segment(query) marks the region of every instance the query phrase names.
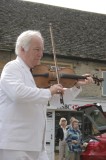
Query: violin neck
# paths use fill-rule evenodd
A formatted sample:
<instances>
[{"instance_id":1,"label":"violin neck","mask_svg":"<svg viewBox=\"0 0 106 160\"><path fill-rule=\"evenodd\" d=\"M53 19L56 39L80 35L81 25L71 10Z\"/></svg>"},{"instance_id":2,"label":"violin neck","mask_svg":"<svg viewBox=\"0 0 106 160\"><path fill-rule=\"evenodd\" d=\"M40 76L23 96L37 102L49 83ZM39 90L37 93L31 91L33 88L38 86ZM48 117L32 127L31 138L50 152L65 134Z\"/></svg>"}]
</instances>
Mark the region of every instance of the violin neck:
<instances>
[{"instance_id":1,"label":"violin neck","mask_svg":"<svg viewBox=\"0 0 106 160\"><path fill-rule=\"evenodd\" d=\"M59 77L62 78L66 78L78 80L85 79L88 77L84 76L77 75L69 74L59 74Z\"/></svg>"},{"instance_id":2,"label":"violin neck","mask_svg":"<svg viewBox=\"0 0 106 160\"><path fill-rule=\"evenodd\" d=\"M43 74L33 74L33 77L49 77L49 73L45 73Z\"/></svg>"}]
</instances>

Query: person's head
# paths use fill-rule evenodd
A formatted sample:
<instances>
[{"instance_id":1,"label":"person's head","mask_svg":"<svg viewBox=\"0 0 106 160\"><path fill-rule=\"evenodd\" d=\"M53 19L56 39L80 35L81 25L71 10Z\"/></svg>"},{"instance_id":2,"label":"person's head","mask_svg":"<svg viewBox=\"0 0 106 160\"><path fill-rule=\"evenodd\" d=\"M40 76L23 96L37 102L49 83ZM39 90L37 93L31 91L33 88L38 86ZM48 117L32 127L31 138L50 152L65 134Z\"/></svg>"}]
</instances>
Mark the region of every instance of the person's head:
<instances>
[{"instance_id":1,"label":"person's head","mask_svg":"<svg viewBox=\"0 0 106 160\"><path fill-rule=\"evenodd\" d=\"M19 37L17 38L15 50L15 54L23 59L24 62L31 68L35 67L38 63L39 65L40 59L41 59L43 55L44 45L44 41L42 36L40 32L38 31L33 30L30 30L26 31L19 35Z\"/></svg>"},{"instance_id":2,"label":"person's head","mask_svg":"<svg viewBox=\"0 0 106 160\"><path fill-rule=\"evenodd\" d=\"M72 121L76 119L75 117L71 117L70 120L70 124L72 124Z\"/></svg>"},{"instance_id":3,"label":"person's head","mask_svg":"<svg viewBox=\"0 0 106 160\"><path fill-rule=\"evenodd\" d=\"M74 119L71 124L73 129L77 130L78 128L79 130L79 121L76 119Z\"/></svg>"},{"instance_id":4,"label":"person's head","mask_svg":"<svg viewBox=\"0 0 106 160\"><path fill-rule=\"evenodd\" d=\"M66 118L62 117L59 122L59 125L62 126L66 126L67 125L67 121Z\"/></svg>"}]
</instances>

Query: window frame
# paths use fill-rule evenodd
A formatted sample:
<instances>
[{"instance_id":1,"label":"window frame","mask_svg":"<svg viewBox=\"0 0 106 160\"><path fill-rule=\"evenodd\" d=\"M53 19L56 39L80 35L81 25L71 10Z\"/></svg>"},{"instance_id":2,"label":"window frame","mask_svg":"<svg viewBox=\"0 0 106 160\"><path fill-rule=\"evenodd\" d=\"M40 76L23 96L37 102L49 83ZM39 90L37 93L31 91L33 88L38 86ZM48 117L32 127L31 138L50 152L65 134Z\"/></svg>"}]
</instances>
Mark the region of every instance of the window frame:
<instances>
[{"instance_id":1,"label":"window frame","mask_svg":"<svg viewBox=\"0 0 106 160\"><path fill-rule=\"evenodd\" d=\"M102 96L106 96L106 93L104 93L104 85L105 85L106 88L106 83L104 80L102 83ZM104 79L104 73L103 75L104 71L106 74L106 70L102 70L102 76ZM104 83L105 83L105 84L104 84Z\"/></svg>"}]
</instances>

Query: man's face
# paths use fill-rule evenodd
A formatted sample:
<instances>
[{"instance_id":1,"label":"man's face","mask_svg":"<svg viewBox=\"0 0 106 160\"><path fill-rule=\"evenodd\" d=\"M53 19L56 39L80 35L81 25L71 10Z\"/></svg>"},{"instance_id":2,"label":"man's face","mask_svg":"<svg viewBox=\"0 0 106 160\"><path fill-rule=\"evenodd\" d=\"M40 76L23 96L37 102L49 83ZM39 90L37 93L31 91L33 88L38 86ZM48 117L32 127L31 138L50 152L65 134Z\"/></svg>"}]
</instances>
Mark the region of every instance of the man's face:
<instances>
[{"instance_id":1,"label":"man's face","mask_svg":"<svg viewBox=\"0 0 106 160\"><path fill-rule=\"evenodd\" d=\"M24 49L23 59L26 64L31 68L33 68L37 65L40 64L40 61L43 55L43 49L44 47L42 42L40 38L33 38L31 41L28 51L25 51Z\"/></svg>"}]
</instances>

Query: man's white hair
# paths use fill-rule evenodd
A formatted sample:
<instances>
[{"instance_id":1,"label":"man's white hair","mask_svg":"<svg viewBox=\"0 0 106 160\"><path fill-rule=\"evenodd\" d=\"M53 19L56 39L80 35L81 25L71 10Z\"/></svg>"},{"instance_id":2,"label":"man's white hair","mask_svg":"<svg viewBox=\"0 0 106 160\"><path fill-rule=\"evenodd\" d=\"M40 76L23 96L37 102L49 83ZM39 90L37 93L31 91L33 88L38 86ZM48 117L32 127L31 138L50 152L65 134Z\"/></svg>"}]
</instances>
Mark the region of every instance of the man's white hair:
<instances>
[{"instance_id":1,"label":"man's white hair","mask_svg":"<svg viewBox=\"0 0 106 160\"><path fill-rule=\"evenodd\" d=\"M27 30L29 31L24 31L24 32L20 34L16 41L15 52L16 55L19 55L20 53L21 46L23 48L24 48L25 51L29 51L28 50L30 46L30 43L33 37L34 38L39 37L41 40L43 45L44 43L44 41L42 36L40 32L35 30Z\"/></svg>"}]
</instances>

